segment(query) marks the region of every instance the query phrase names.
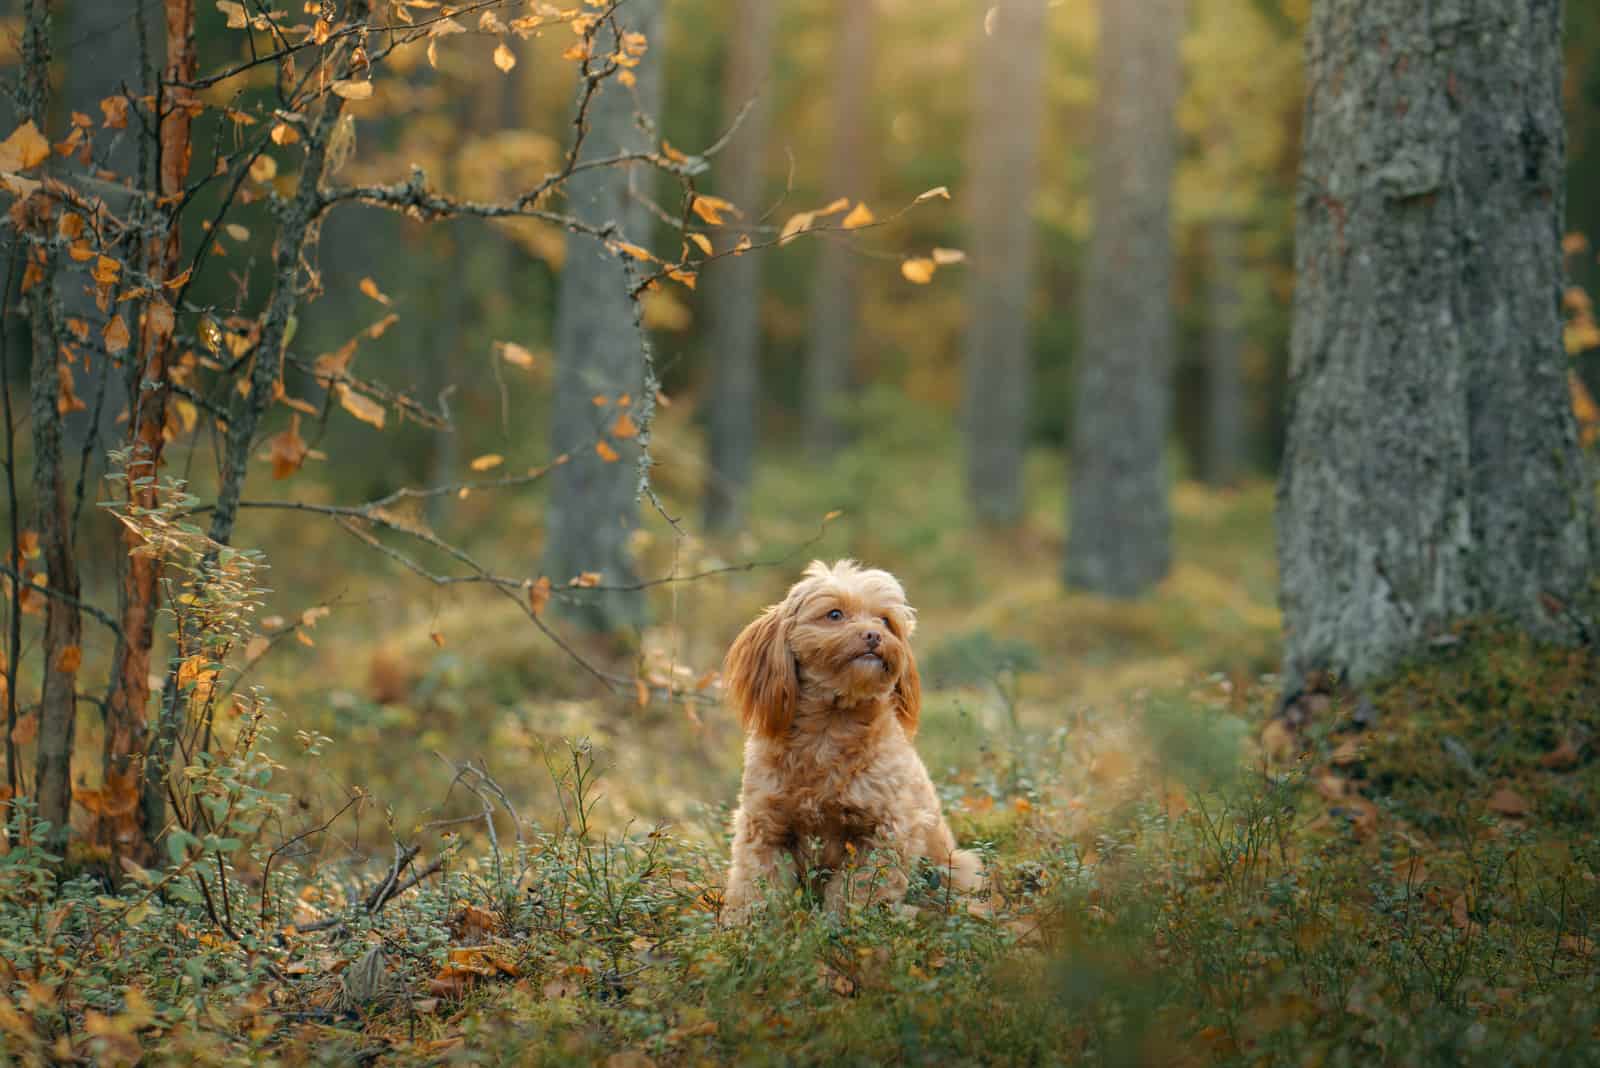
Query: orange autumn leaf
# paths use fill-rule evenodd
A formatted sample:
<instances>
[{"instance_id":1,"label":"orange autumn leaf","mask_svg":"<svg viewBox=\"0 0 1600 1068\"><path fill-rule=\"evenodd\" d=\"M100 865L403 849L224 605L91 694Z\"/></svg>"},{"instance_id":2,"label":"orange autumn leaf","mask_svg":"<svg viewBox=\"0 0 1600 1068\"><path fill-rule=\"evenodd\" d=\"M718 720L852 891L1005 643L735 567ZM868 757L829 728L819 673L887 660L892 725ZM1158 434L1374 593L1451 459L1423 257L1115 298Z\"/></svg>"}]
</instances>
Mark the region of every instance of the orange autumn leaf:
<instances>
[{"instance_id":1,"label":"orange autumn leaf","mask_svg":"<svg viewBox=\"0 0 1600 1068\"><path fill-rule=\"evenodd\" d=\"M535 618L541 614L549 600L551 593L551 583L548 577L542 576L537 581L530 584L528 588L528 596L531 610Z\"/></svg>"},{"instance_id":2,"label":"orange autumn leaf","mask_svg":"<svg viewBox=\"0 0 1600 1068\"><path fill-rule=\"evenodd\" d=\"M602 460L607 463L612 463L620 460L620 454L608 443L602 440L596 443L595 450Z\"/></svg>"},{"instance_id":3,"label":"orange autumn leaf","mask_svg":"<svg viewBox=\"0 0 1600 1068\"><path fill-rule=\"evenodd\" d=\"M385 426L386 412L380 404L340 383L336 390L339 402L344 409L359 420L381 430Z\"/></svg>"},{"instance_id":4,"label":"orange autumn leaf","mask_svg":"<svg viewBox=\"0 0 1600 1068\"><path fill-rule=\"evenodd\" d=\"M82 664L82 651L79 645L69 645L62 648L57 655L55 667L58 672L65 674L75 673Z\"/></svg>"},{"instance_id":5,"label":"orange autumn leaf","mask_svg":"<svg viewBox=\"0 0 1600 1068\"><path fill-rule=\"evenodd\" d=\"M386 306L392 302L389 297L381 291L375 282L371 277L363 277L360 281L358 286L361 293L371 299Z\"/></svg>"},{"instance_id":6,"label":"orange autumn leaf","mask_svg":"<svg viewBox=\"0 0 1600 1068\"><path fill-rule=\"evenodd\" d=\"M471 461L469 467L476 472L487 471L499 466L504 462L504 458L501 454L491 453L478 456Z\"/></svg>"},{"instance_id":7,"label":"orange autumn leaf","mask_svg":"<svg viewBox=\"0 0 1600 1068\"><path fill-rule=\"evenodd\" d=\"M0 144L0 170L9 171L25 170L44 162L50 156L50 146L30 118L19 126Z\"/></svg>"},{"instance_id":8,"label":"orange autumn leaf","mask_svg":"<svg viewBox=\"0 0 1600 1068\"><path fill-rule=\"evenodd\" d=\"M922 285L929 284L932 280L937 266L933 259L925 257L913 257L903 261L901 265L901 272L904 278L916 284Z\"/></svg>"},{"instance_id":9,"label":"orange autumn leaf","mask_svg":"<svg viewBox=\"0 0 1600 1068\"><path fill-rule=\"evenodd\" d=\"M273 465L273 478L279 480L287 478L299 470L309 450L308 446L299 433L299 414L291 415L290 427L271 438L269 444L269 455Z\"/></svg>"},{"instance_id":10,"label":"orange autumn leaf","mask_svg":"<svg viewBox=\"0 0 1600 1068\"><path fill-rule=\"evenodd\" d=\"M613 437L626 440L636 437L640 430L627 412L622 412L611 426L610 432Z\"/></svg>"},{"instance_id":11,"label":"orange autumn leaf","mask_svg":"<svg viewBox=\"0 0 1600 1068\"><path fill-rule=\"evenodd\" d=\"M696 194L691 202L691 210L704 221L712 225L720 225L724 222L723 213L727 212L737 216L741 214L738 208L731 202L723 198L702 194Z\"/></svg>"}]
</instances>

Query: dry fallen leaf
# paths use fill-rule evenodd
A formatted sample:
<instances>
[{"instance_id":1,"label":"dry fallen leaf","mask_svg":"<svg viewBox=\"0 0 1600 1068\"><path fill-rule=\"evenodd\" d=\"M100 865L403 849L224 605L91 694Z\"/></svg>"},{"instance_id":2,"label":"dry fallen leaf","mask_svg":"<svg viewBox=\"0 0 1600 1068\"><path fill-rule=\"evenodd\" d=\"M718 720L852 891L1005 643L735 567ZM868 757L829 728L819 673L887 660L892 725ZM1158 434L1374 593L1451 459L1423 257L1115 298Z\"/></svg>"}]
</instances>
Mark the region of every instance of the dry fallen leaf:
<instances>
[{"instance_id":1,"label":"dry fallen leaf","mask_svg":"<svg viewBox=\"0 0 1600 1068\"><path fill-rule=\"evenodd\" d=\"M1531 807L1525 798L1511 789L1503 787L1494 792L1489 799L1486 806L1492 812L1514 818L1526 817L1531 811Z\"/></svg>"}]
</instances>

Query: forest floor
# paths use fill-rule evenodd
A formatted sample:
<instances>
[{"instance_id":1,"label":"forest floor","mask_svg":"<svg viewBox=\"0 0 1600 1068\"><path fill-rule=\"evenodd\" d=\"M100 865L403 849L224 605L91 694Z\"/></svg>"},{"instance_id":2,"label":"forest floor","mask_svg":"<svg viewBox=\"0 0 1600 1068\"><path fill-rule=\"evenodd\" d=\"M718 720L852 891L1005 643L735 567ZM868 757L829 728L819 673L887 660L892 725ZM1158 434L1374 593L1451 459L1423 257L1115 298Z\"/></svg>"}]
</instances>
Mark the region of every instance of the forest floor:
<instances>
[{"instance_id":1,"label":"forest floor","mask_svg":"<svg viewBox=\"0 0 1600 1068\"><path fill-rule=\"evenodd\" d=\"M646 574L690 573L753 559L782 563L653 590L654 623L627 642L578 641L582 656L645 680L644 692L604 696L508 602L405 585L338 530L253 518L252 543L296 547L275 557L273 611L300 622L247 675L273 698L272 778L258 803L273 812L259 843L192 842L174 876L134 870L116 892L90 876L63 882L40 849L16 844L0 859L0 1051L15 1061L468 1064L1293 1063L1600 1064L1600 657L1537 646L1489 627L1465 628L1366 697L1314 697L1300 734L1275 721L1277 641L1269 485L1220 493L1181 483L1175 492L1175 568L1156 595L1131 605L1060 592L1060 467L1045 455L1029 464L1034 511L1020 531L996 536L967 526L947 455L926 448L927 472L844 458L831 473L768 469L752 503L753 535L731 545L676 538L658 521L638 540ZM735 632L813 557L843 554L896 570L920 613L917 647L927 696L919 742L958 837L988 857L994 888L981 898L953 895L933 876L915 881L906 907L830 914L797 895L749 927L720 926L716 909L739 770L739 735L710 675ZM473 553L533 558L537 515L467 502ZM687 695L670 701L648 687L669 679ZM266 862L273 845L326 824Z\"/></svg>"}]
</instances>

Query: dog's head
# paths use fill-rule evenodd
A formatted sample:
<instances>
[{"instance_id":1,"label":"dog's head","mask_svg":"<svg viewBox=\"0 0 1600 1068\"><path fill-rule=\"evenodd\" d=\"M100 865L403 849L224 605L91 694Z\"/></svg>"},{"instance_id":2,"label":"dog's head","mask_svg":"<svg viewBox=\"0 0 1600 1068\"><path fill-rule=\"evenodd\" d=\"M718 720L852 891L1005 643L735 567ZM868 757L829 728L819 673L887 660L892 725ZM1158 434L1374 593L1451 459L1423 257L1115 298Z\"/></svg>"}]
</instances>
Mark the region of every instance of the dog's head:
<instances>
[{"instance_id":1,"label":"dog's head","mask_svg":"<svg viewBox=\"0 0 1600 1068\"><path fill-rule=\"evenodd\" d=\"M854 561L842 560L831 566L814 560L782 602L770 607L744 629L728 652L723 677L745 729L776 738L788 731L803 698L858 708L872 706L892 709L908 735L915 734L920 710L920 681L909 643L916 619L899 582L886 571L860 568Z\"/></svg>"}]
</instances>

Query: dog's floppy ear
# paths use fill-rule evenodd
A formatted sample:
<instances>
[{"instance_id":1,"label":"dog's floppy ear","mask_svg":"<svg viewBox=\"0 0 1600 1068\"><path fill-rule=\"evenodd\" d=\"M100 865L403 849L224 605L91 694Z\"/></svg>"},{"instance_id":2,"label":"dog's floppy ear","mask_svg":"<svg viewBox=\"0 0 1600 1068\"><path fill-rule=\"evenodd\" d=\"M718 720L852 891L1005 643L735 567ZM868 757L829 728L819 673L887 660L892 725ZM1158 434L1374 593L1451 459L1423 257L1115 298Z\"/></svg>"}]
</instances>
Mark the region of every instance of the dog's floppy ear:
<instances>
[{"instance_id":1,"label":"dog's floppy ear","mask_svg":"<svg viewBox=\"0 0 1600 1068\"><path fill-rule=\"evenodd\" d=\"M904 670L892 696L897 718L908 737L915 737L919 722L921 698L920 678L914 657L907 646L906 660Z\"/></svg>"},{"instance_id":2,"label":"dog's floppy ear","mask_svg":"<svg viewBox=\"0 0 1600 1068\"><path fill-rule=\"evenodd\" d=\"M753 730L766 737L779 737L786 733L793 720L798 700L799 681L787 638L788 627L780 605L774 605L745 627L728 651L723 670L725 684L746 732Z\"/></svg>"}]
</instances>

